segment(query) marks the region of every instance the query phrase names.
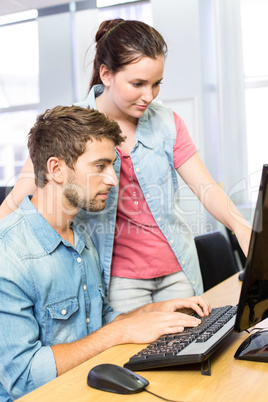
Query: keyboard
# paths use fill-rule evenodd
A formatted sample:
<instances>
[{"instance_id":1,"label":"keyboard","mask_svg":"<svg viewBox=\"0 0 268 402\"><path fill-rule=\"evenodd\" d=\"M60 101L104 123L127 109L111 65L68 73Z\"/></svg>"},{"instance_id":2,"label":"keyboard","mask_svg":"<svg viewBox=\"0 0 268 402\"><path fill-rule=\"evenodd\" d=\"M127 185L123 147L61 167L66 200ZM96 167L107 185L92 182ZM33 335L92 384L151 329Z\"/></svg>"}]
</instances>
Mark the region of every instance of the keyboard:
<instances>
[{"instance_id":1,"label":"keyboard","mask_svg":"<svg viewBox=\"0 0 268 402\"><path fill-rule=\"evenodd\" d=\"M234 325L237 310L237 306L224 306L213 309L209 316L203 317L199 317L195 312L194 316L201 319L201 323L198 327L190 328L186 328L183 332L162 336L130 358L128 362L123 366L134 371L158 368L185 364L194 363L201 363L206 361L211 355L225 340L228 335L232 333Z\"/></svg>"}]
</instances>

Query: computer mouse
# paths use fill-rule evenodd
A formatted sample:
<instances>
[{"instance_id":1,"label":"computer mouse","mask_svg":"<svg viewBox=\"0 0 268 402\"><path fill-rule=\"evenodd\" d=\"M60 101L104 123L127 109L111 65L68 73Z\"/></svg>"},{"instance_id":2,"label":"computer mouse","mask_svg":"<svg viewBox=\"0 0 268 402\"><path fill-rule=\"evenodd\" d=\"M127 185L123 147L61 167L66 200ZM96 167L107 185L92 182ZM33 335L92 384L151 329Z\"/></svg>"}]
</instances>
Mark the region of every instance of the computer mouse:
<instances>
[{"instance_id":1,"label":"computer mouse","mask_svg":"<svg viewBox=\"0 0 268 402\"><path fill-rule=\"evenodd\" d=\"M149 383L146 379L142 377L130 370L123 367L112 364L100 364L91 369L88 375L87 380L87 384L91 387L101 390L115 393L124 394L131 394L140 392L145 389L145 387L149 385Z\"/></svg>"},{"instance_id":2,"label":"computer mouse","mask_svg":"<svg viewBox=\"0 0 268 402\"><path fill-rule=\"evenodd\" d=\"M252 361L264 362L268 362L268 330L261 330L256 333L252 334L245 339L241 344L237 350L234 356L236 359Z\"/></svg>"}]
</instances>

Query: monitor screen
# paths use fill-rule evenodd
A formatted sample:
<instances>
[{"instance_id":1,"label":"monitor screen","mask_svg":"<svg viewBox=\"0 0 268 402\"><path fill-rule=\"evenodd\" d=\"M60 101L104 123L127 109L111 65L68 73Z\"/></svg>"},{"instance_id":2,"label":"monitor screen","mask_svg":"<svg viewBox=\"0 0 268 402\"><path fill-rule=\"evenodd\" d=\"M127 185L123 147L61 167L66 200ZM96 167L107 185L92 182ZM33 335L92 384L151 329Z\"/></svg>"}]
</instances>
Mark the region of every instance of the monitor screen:
<instances>
[{"instance_id":1,"label":"monitor screen","mask_svg":"<svg viewBox=\"0 0 268 402\"><path fill-rule=\"evenodd\" d=\"M244 276L237 313L234 329L236 332L240 332L253 326L264 319L268 317L268 165L264 165L263 168L257 203L254 216L252 231L248 255L246 262Z\"/></svg>"}]
</instances>

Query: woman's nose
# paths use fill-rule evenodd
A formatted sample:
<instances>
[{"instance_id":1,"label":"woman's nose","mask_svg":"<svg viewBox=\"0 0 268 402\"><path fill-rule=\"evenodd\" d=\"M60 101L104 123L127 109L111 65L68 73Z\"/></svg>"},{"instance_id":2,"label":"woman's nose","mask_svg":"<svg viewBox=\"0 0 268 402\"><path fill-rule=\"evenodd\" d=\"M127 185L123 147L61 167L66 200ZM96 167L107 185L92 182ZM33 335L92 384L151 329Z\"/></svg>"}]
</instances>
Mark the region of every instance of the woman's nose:
<instances>
[{"instance_id":1,"label":"woman's nose","mask_svg":"<svg viewBox=\"0 0 268 402\"><path fill-rule=\"evenodd\" d=\"M152 88L150 87L146 88L143 92L142 96L142 100L149 104L153 101L154 97L154 93Z\"/></svg>"}]
</instances>

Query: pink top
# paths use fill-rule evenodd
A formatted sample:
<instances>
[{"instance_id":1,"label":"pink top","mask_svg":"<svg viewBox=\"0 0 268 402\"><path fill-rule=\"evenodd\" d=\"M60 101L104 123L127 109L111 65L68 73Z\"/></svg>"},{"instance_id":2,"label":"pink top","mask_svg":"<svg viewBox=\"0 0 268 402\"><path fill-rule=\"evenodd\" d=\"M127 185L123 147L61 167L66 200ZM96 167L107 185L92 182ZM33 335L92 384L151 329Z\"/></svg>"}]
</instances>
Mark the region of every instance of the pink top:
<instances>
[{"instance_id":1,"label":"pink top","mask_svg":"<svg viewBox=\"0 0 268 402\"><path fill-rule=\"evenodd\" d=\"M121 159L121 164L118 205L111 273L112 276L139 279L147 279L159 277L179 271L181 268L175 256L166 239L158 227L150 211L136 177L130 156L118 149ZM174 167L176 169L189 159L196 152L196 148L191 139L184 122L179 116L173 113L177 132L177 137L174 146Z\"/></svg>"}]
</instances>

